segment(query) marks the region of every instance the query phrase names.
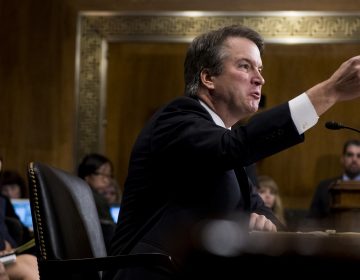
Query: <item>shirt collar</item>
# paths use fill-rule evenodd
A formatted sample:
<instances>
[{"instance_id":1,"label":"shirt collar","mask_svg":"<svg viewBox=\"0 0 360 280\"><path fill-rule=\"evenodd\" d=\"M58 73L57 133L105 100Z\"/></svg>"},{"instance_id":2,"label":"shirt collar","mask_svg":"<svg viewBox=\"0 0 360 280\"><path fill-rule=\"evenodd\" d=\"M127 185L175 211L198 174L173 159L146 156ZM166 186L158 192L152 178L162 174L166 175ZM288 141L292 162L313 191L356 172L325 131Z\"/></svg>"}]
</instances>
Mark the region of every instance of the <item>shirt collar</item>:
<instances>
[{"instance_id":1,"label":"shirt collar","mask_svg":"<svg viewBox=\"0 0 360 280\"><path fill-rule=\"evenodd\" d=\"M345 174L343 174L342 179L344 181L351 181L349 180L356 181L360 181L360 174L355 177L356 178L351 179Z\"/></svg>"},{"instance_id":2,"label":"shirt collar","mask_svg":"<svg viewBox=\"0 0 360 280\"><path fill-rule=\"evenodd\" d=\"M200 104L204 107L211 116L213 120L215 123L216 124L221 127L226 128L225 124L224 123L220 117L209 107L201 100L199 99ZM231 130L231 126L230 128L227 128Z\"/></svg>"}]
</instances>

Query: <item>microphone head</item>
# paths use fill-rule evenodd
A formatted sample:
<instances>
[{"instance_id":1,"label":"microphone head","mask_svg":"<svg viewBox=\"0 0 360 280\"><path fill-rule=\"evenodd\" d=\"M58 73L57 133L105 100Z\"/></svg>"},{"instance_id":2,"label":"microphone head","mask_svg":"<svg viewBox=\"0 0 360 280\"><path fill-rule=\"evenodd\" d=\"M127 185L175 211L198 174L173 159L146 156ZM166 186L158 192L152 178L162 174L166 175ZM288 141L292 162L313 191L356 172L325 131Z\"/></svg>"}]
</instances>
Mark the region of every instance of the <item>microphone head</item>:
<instances>
[{"instance_id":1,"label":"microphone head","mask_svg":"<svg viewBox=\"0 0 360 280\"><path fill-rule=\"evenodd\" d=\"M325 127L332 130L338 130L343 128L345 127L341 124L337 122L333 121L329 121L325 123Z\"/></svg>"}]
</instances>

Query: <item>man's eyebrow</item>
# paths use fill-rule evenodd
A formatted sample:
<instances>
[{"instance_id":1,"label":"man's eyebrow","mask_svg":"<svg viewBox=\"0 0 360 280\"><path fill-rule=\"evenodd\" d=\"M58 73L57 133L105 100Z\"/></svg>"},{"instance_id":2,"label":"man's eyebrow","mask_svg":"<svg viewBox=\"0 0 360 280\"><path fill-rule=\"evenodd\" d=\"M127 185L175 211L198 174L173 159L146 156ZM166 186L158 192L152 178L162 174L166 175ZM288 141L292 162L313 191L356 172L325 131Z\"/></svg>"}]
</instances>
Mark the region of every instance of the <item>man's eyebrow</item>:
<instances>
[{"instance_id":1,"label":"man's eyebrow","mask_svg":"<svg viewBox=\"0 0 360 280\"><path fill-rule=\"evenodd\" d=\"M238 62L245 61L252 65L254 67L262 70L264 68L262 64L259 66L256 65L255 61L252 60L248 58L244 57L241 57L236 60Z\"/></svg>"}]
</instances>

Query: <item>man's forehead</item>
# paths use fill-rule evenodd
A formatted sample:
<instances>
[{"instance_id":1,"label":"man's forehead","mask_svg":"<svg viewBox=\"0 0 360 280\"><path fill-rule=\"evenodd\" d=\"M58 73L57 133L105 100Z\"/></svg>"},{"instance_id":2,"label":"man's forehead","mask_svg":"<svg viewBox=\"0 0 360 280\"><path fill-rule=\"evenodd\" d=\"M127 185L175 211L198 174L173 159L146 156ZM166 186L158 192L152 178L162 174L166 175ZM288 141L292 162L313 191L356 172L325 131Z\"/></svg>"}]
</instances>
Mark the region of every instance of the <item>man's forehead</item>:
<instances>
[{"instance_id":1,"label":"man's forehead","mask_svg":"<svg viewBox=\"0 0 360 280\"><path fill-rule=\"evenodd\" d=\"M256 64L258 66L262 66L262 61L259 49L258 48L255 43L250 40L246 38L240 37L230 37L232 38L228 38L228 40L224 42L224 47L232 51L231 54L236 60L245 59L252 63Z\"/></svg>"},{"instance_id":2,"label":"man's forehead","mask_svg":"<svg viewBox=\"0 0 360 280\"><path fill-rule=\"evenodd\" d=\"M347 148L346 151L354 150L359 151L360 151L360 146L354 144L350 144Z\"/></svg>"}]
</instances>

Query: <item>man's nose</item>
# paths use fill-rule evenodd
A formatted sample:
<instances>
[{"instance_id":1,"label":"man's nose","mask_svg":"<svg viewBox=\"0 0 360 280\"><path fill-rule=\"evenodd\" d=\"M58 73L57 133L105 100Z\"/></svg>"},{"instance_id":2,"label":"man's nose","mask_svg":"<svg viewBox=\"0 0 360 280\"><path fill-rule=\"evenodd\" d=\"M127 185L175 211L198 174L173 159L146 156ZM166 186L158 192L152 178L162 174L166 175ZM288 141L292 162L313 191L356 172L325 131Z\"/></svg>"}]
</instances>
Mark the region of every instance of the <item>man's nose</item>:
<instances>
[{"instance_id":1,"label":"man's nose","mask_svg":"<svg viewBox=\"0 0 360 280\"><path fill-rule=\"evenodd\" d=\"M256 75L254 76L253 81L256 85L260 86L261 84L261 86L265 84L265 80L261 74L261 72L257 69L256 68L255 73Z\"/></svg>"}]
</instances>

